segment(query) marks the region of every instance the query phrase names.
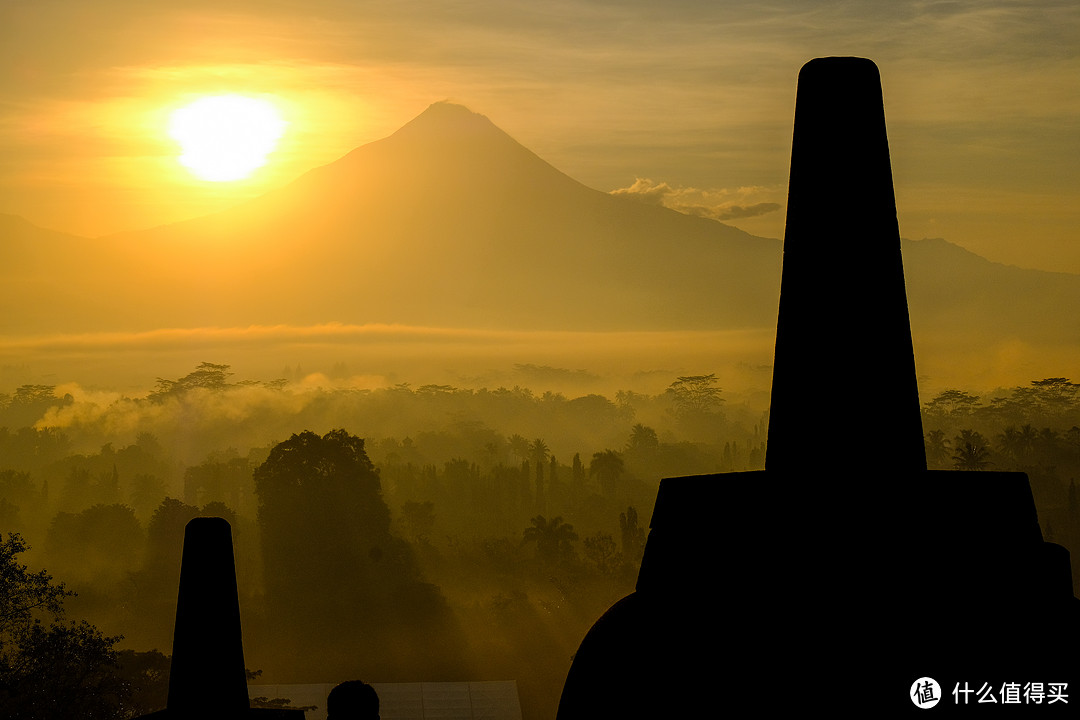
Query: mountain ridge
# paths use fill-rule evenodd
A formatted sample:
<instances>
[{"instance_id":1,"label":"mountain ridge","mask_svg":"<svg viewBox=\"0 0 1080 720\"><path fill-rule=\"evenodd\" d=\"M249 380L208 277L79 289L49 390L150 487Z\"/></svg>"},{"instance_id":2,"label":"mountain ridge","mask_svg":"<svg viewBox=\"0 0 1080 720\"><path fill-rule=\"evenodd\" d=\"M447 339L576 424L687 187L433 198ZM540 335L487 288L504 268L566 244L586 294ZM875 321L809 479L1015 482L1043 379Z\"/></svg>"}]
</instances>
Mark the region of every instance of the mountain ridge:
<instances>
[{"instance_id":1,"label":"mountain ridge","mask_svg":"<svg viewBox=\"0 0 1080 720\"><path fill-rule=\"evenodd\" d=\"M388 136L362 146L272 192L215 214L84 242L0 216L4 276L13 281L0 290L4 305L21 309L2 322L0 334L25 333L46 328L60 332L167 327L397 323L425 327L472 327L482 329L653 330L774 328L781 267L781 241L757 237L720 222L622 198L584 186L528 150L485 117L457 104L436 103ZM1080 276L1002 266L941 239L903 242L913 331L1037 339L1080 336L1080 329L1062 313L1050 318L1049 308L1080 307Z\"/></svg>"}]
</instances>

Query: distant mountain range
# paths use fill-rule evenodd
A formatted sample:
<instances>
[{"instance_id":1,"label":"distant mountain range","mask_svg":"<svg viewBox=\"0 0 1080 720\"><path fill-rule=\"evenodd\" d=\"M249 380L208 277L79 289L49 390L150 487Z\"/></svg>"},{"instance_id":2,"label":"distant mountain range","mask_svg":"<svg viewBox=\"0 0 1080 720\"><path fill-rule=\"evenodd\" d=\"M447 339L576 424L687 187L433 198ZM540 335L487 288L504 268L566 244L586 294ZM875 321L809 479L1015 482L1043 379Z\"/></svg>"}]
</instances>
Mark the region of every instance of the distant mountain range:
<instances>
[{"instance_id":1,"label":"distant mountain range","mask_svg":"<svg viewBox=\"0 0 1080 720\"><path fill-rule=\"evenodd\" d=\"M752 236L731 226L592 190L555 169L482 117L457 104L437 103L386 139L367 144L271 193L224 212L142 231L89 240L46 230L15 216L0 216L0 335L217 326L395 323L433 327L587 330L759 329L775 325L781 266L781 241ZM902 244L914 333L1039 342L1080 338L1080 275L1027 270L993 263L943 240L920 240Z\"/></svg>"}]
</instances>

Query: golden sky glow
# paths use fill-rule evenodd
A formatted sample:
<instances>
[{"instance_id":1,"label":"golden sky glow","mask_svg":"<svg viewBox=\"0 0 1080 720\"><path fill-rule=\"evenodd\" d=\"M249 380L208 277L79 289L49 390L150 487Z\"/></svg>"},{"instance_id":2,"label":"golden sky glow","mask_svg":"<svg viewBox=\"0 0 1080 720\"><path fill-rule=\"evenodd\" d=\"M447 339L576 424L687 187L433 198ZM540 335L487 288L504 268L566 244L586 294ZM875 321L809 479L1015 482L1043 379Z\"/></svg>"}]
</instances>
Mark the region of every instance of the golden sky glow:
<instances>
[{"instance_id":1,"label":"golden sky glow","mask_svg":"<svg viewBox=\"0 0 1080 720\"><path fill-rule=\"evenodd\" d=\"M599 3L583 0L536 4L479 0L462 3L242 2L173 4L47 0L0 5L0 158L0 209L46 227L92 236L147 227L216 211L284 184L308 170L391 133L436 100L449 99L481 112L529 148L578 180L599 190L668 187L667 204L711 202L714 216L760 235L782 237L796 74L806 60L821 55L853 54L873 58L882 70L902 235L945 238L997 261L1080 273L1080 91L1080 8L1070 0L1033 2L759 3ZM246 179L224 183L203 182L175 163L175 143L162 132L171 111L202 96L232 93L273 99L291 124L265 166ZM844 188L837 188L837 212L844 212Z\"/></svg>"}]
</instances>

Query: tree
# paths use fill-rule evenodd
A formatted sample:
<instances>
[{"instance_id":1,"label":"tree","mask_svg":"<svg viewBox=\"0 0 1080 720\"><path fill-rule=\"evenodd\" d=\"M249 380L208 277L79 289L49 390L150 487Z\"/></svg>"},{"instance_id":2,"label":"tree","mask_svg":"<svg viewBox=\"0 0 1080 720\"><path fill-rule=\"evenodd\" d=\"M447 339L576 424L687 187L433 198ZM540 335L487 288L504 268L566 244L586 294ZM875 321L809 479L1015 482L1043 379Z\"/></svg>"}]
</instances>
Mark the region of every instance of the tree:
<instances>
[{"instance_id":1,"label":"tree","mask_svg":"<svg viewBox=\"0 0 1080 720\"><path fill-rule=\"evenodd\" d=\"M707 375L681 376L669 386L667 393L671 393L675 406L676 416L680 418L707 413L713 413L718 412L723 400L720 396L722 390L714 385L717 381L714 374Z\"/></svg>"},{"instance_id":2,"label":"tree","mask_svg":"<svg viewBox=\"0 0 1080 720\"><path fill-rule=\"evenodd\" d=\"M978 431L968 430L962 430L960 435L955 438L953 460L954 467L958 470L982 470L992 464L989 459L990 453L987 441Z\"/></svg>"},{"instance_id":3,"label":"tree","mask_svg":"<svg viewBox=\"0 0 1080 720\"><path fill-rule=\"evenodd\" d=\"M63 622L63 600L74 595L61 583L56 584L46 571L32 572L16 558L30 548L19 534L12 533L6 539L0 538L0 656L0 715L10 720L49 720L76 717L111 719L118 717L126 694L126 688L117 675L117 654L113 647L122 637L105 637L98 629L86 622Z\"/></svg>"},{"instance_id":4,"label":"tree","mask_svg":"<svg viewBox=\"0 0 1080 720\"><path fill-rule=\"evenodd\" d=\"M572 559L574 550L572 544L578 537L571 524L565 523L561 517L555 517L548 521L542 514L530 519L530 526L523 531L523 541L527 543L531 542L536 544L537 554L540 559L548 563L564 562Z\"/></svg>"},{"instance_id":5,"label":"tree","mask_svg":"<svg viewBox=\"0 0 1080 720\"><path fill-rule=\"evenodd\" d=\"M638 514L634 506L629 506L625 512L620 513L619 521L621 536L622 552L624 561L635 566L640 565L646 541L646 530L638 525Z\"/></svg>"},{"instance_id":6,"label":"tree","mask_svg":"<svg viewBox=\"0 0 1080 720\"><path fill-rule=\"evenodd\" d=\"M528 445L528 452L529 459L538 466L542 466L547 460L549 456L549 449L544 440L538 438Z\"/></svg>"},{"instance_id":7,"label":"tree","mask_svg":"<svg viewBox=\"0 0 1080 720\"><path fill-rule=\"evenodd\" d=\"M188 522L200 514L198 508L173 498L165 497L155 510L148 524L147 530L148 538L146 567L156 572L166 572L171 577L180 565L185 528Z\"/></svg>"},{"instance_id":8,"label":"tree","mask_svg":"<svg viewBox=\"0 0 1080 720\"><path fill-rule=\"evenodd\" d=\"M579 453L575 453L572 459L571 474L571 496L576 499L583 493L586 474Z\"/></svg>"},{"instance_id":9,"label":"tree","mask_svg":"<svg viewBox=\"0 0 1080 720\"><path fill-rule=\"evenodd\" d=\"M997 436L998 447L1003 455L1015 461L1019 461L1023 453L1023 445L1020 434L1014 426L1009 426L1004 429L1004 431Z\"/></svg>"},{"instance_id":10,"label":"tree","mask_svg":"<svg viewBox=\"0 0 1080 720\"><path fill-rule=\"evenodd\" d=\"M927 461L930 468L939 468L944 466L951 458L950 447L951 443L945 436L944 431L937 429L927 433L925 441L925 449L927 457Z\"/></svg>"},{"instance_id":11,"label":"tree","mask_svg":"<svg viewBox=\"0 0 1080 720\"><path fill-rule=\"evenodd\" d=\"M585 556L593 563L601 574L611 574L617 566L619 558L614 539L610 534L599 532L584 539L583 543Z\"/></svg>"},{"instance_id":12,"label":"tree","mask_svg":"<svg viewBox=\"0 0 1080 720\"><path fill-rule=\"evenodd\" d=\"M77 514L61 512L55 516L48 530L45 543L48 565L77 586L93 584L103 587L119 584L132 570L140 566L146 542L143 530L131 507L119 504L97 504Z\"/></svg>"},{"instance_id":13,"label":"tree","mask_svg":"<svg viewBox=\"0 0 1080 720\"><path fill-rule=\"evenodd\" d=\"M537 437L529 446L528 453L535 469L535 482L536 502L537 508L541 511L545 511L546 507L546 497L544 483L544 467L549 455L549 449L545 442L541 439Z\"/></svg>"},{"instance_id":14,"label":"tree","mask_svg":"<svg viewBox=\"0 0 1080 720\"><path fill-rule=\"evenodd\" d=\"M158 378L156 384L156 389L147 396L150 401L160 401L169 396L174 396L182 394L194 389L202 389L210 391L220 391L229 387L227 380L233 373L229 372L230 365L202 362L197 366L196 370L177 380Z\"/></svg>"},{"instance_id":15,"label":"tree","mask_svg":"<svg viewBox=\"0 0 1080 720\"><path fill-rule=\"evenodd\" d=\"M390 543L390 512L382 497L379 475L365 452L363 440L339 429L321 436L306 430L275 446L264 463L255 469L254 476L258 505L257 520L261 533L268 599L289 617L296 617L295 612L329 612L320 600L338 597L344 610L347 595L354 590L369 593L374 580L370 575L379 559L388 552Z\"/></svg>"},{"instance_id":16,"label":"tree","mask_svg":"<svg viewBox=\"0 0 1080 720\"><path fill-rule=\"evenodd\" d=\"M968 415L978 406L980 398L964 391L952 389L944 391L925 404L926 413L941 416Z\"/></svg>"},{"instance_id":17,"label":"tree","mask_svg":"<svg viewBox=\"0 0 1080 720\"><path fill-rule=\"evenodd\" d=\"M269 614L297 656L318 653L326 670L337 666L343 672L403 672L406 665L416 672L443 673L438 664L460 664L460 642L448 605L437 587L423 581L410 545L390 533L390 512L382 496L379 475L364 450L364 440L340 428L322 436L305 430L274 447L254 473ZM370 651L357 656L356 647Z\"/></svg>"},{"instance_id":18,"label":"tree","mask_svg":"<svg viewBox=\"0 0 1080 720\"><path fill-rule=\"evenodd\" d=\"M596 476L600 484L602 494L607 497L614 497L617 484L624 471L624 463L620 454L613 450L608 449L601 452L594 453L589 466L589 476Z\"/></svg>"},{"instance_id":19,"label":"tree","mask_svg":"<svg viewBox=\"0 0 1080 720\"><path fill-rule=\"evenodd\" d=\"M5 541L0 535L0 578L4 579L0 587L0 643L8 643L12 635L21 632L33 622L36 613L45 613L58 617L63 615L63 600L76 594L66 589L63 583L53 584L51 575L43 570L33 573L17 561L17 556L30 548L19 533L11 533Z\"/></svg>"},{"instance_id":20,"label":"tree","mask_svg":"<svg viewBox=\"0 0 1080 720\"><path fill-rule=\"evenodd\" d=\"M548 484L549 493L553 498L557 498L563 495L563 489L560 483L558 469L559 465L556 457L552 454L549 461Z\"/></svg>"},{"instance_id":21,"label":"tree","mask_svg":"<svg viewBox=\"0 0 1080 720\"><path fill-rule=\"evenodd\" d=\"M659 446L659 440L656 431L652 428L639 423L633 426L627 447L627 451L642 452L652 452L657 450Z\"/></svg>"},{"instance_id":22,"label":"tree","mask_svg":"<svg viewBox=\"0 0 1080 720\"><path fill-rule=\"evenodd\" d=\"M1060 377L1032 381L1031 384L1038 402L1047 414L1055 414L1074 409L1078 398L1080 398L1080 384L1070 382L1067 378Z\"/></svg>"},{"instance_id":23,"label":"tree","mask_svg":"<svg viewBox=\"0 0 1080 720\"><path fill-rule=\"evenodd\" d=\"M519 434L513 434L508 440L508 444L511 452L520 459L528 459L530 444L527 439Z\"/></svg>"},{"instance_id":24,"label":"tree","mask_svg":"<svg viewBox=\"0 0 1080 720\"><path fill-rule=\"evenodd\" d=\"M1018 439L1018 444L1020 455L1023 460L1029 459L1033 452L1038 438L1038 432L1031 424L1025 424L1020 429Z\"/></svg>"}]
</instances>

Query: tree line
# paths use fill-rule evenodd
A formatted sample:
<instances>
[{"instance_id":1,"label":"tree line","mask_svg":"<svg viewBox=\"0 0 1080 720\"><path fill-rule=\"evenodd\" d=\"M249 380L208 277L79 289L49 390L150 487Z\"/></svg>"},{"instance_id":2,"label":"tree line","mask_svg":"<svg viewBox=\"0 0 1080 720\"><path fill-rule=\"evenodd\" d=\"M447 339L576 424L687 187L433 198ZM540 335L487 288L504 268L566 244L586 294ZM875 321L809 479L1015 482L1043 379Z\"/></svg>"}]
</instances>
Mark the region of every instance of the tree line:
<instances>
[{"instance_id":1,"label":"tree line","mask_svg":"<svg viewBox=\"0 0 1080 720\"><path fill-rule=\"evenodd\" d=\"M611 603L632 589L660 477L762 468L766 449L767 415L728 405L712 375L678 377L662 394L568 397L518 388L487 390L402 385L370 391L329 390L301 401L285 383L234 382L228 366L204 364L183 379L163 380L144 398L120 398L95 409L48 386L29 386L0 397L0 418L30 423L0 428L0 528L8 529L8 556L24 555L79 592L59 598L70 614L90 621L76 633L54 606L40 605L18 631L0 637L5 687L22 687L14 674L23 654L59 653L82 644L108 668L113 717L130 717L152 692L129 688L155 687L170 639L183 526L195 515L224 516L233 524L248 653L269 681L322 682L338 671L382 680L471 679L513 673L530 708L548 708L584 631ZM948 389L924 404L927 456L931 468L1022 470L1030 473L1045 536L1080 550L1080 402L1076 385L1063 377L982 396ZM222 418L209 416L238 399L280 415L261 436L217 433ZM388 422L381 432L357 433L349 425L293 430L281 441L266 436L291 423L336 416L370 429L396 413L416 424L412 431ZM836 445L808 462L827 464L855 437L856 415L848 432L838 428ZM190 419L190 426L160 424L173 415ZM85 417L60 428L42 420ZM247 436L261 439L247 446L230 444ZM234 406L240 424L251 421Z\"/></svg>"}]
</instances>

